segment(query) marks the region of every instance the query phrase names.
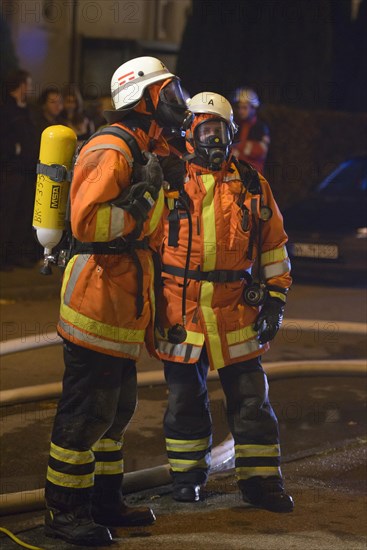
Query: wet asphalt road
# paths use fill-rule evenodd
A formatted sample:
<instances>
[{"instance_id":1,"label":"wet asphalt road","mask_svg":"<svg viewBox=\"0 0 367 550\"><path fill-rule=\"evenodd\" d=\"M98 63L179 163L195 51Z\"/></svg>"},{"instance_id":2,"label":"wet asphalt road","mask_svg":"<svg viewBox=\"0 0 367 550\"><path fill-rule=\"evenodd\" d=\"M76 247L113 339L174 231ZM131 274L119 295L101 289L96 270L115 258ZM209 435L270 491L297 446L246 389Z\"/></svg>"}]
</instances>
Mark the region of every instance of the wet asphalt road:
<instances>
[{"instance_id":1,"label":"wet asphalt road","mask_svg":"<svg viewBox=\"0 0 367 550\"><path fill-rule=\"evenodd\" d=\"M366 377L323 377L271 381L270 397L279 420L283 455L283 467L288 489L296 499L295 513L285 516L252 509L240 501L232 469L212 476L206 489L205 500L194 506L175 503L170 497L170 485L129 496L129 500L149 503L158 515L158 522L149 529L127 529L117 531L115 548L183 549L190 548L276 549L366 549L366 409ZM297 318L310 319L311 329L306 332L282 331L267 357L268 361L366 357L366 345L364 336L343 333L340 329L342 321L364 322L366 313L366 291L362 288L347 288L294 285L287 308L287 319ZM14 492L43 487L50 433L56 401L45 401L40 403L9 406L0 409L2 429L1 444L1 493ZM18 272L3 288L1 314L2 340L20 337L27 339L40 338L55 330L58 306L55 285L49 285L42 295L33 295L37 300L26 299L30 294L17 294L22 282ZM161 423L165 405L165 387L140 388L139 406L126 436L126 471L166 463ZM1 358L1 390L22 386L59 381L63 370L60 345L42 350L25 352ZM41 511L21 515L3 517L1 524L16 531L23 530L22 539L48 550L78 548L43 537ZM217 382L209 382L215 444L223 440L228 432L225 419L225 405L221 388ZM157 370L161 364L144 356L139 365L142 370ZM17 547L8 539L0 539L1 548L8 550ZM29 285L38 280L33 270L28 276Z\"/></svg>"}]
</instances>

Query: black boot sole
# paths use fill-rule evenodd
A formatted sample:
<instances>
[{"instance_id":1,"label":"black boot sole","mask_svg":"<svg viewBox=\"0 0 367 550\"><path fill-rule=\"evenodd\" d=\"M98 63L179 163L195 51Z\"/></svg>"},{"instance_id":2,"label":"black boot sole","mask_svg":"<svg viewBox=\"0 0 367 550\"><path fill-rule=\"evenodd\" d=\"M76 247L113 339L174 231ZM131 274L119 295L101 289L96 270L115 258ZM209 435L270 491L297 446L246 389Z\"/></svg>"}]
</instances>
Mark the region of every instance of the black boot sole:
<instances>
[{"instance_id":1,"label":"black boot sole","mask_svg":"<svg viewBox=\"0 0 367 550\"><path fill-rule=\"evenodd\" d=\"M45 536L56 539L60 539L72 544L76 545L85 546L108 546L114 543L112 539L103 541L94 539L81 539L77 540L73 538L68 537L65 533L57 531L55 529L45 526L44 531Z\"/></svg>"}]
</instances>

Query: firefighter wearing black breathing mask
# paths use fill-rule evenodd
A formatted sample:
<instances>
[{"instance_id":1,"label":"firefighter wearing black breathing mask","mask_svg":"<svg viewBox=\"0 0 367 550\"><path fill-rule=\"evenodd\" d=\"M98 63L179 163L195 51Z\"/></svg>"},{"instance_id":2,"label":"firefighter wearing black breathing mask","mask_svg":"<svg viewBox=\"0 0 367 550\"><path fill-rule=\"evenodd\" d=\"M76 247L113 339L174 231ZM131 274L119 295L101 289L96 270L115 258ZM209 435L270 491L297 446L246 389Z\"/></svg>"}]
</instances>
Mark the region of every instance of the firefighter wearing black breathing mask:
<instances>
[{"instance_id":1,"label":"firefighter wearing black breathing mask","mask_svg":"<svg viewBox=\"0 0 367 550\"><path fill-rule=\"evenodd\" d=\"M277 419L269 401L267 377L261 366L261 355L267 351L281 324L287 291L291 284L290 265L286 248L287 236L284 230L282 217L267 181L247 163L240 163L231 153L231 146L236 129L231 106L225 98L215 93L204 92L187 101L191 114L184 123L187 154L181 158L184 175L183 182L174 181L180 173L176 166L171 175L163 169L166 182L166 212L164 216L164 236L161 249L162 267L162 290L158 298L159 323L156 332L157 352L164 363L165 375L169 390L168 404L164 419L166 447L173 478L173 498L178 501L197 502L208 477L212 442L212 426L206 382L208 369L217 369L226 398L228 422L235 442L236 474L243 499L255 506L275 512L291 512L294 506L292 498L285 492L280 465L281 457Z\"/></svg>"}]
</instances>

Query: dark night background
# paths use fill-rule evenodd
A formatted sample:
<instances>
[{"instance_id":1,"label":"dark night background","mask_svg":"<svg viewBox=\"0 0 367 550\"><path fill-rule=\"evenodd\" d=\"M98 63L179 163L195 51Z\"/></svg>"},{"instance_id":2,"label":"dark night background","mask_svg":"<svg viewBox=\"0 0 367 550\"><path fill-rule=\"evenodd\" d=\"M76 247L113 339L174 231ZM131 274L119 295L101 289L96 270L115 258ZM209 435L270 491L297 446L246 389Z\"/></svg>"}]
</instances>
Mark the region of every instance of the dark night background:
<instances>
[{"instance_id":1,"label":"dark night background","mask_svg":"<svg viewBox=\"0 0 367 550\"><path fill-rule=\"evenodd\" d=\"M258 92L261 103L259 115L270 128L271 142L264 173L271 184L279 206L284 207L303 197L341 162L350 157L367 154L367 47L366 43L367 15L367 0L361 0L357 17L351 18L353 0L193 0L191 12L183 35L175 72L181 78L184 88L192 95L202 91L215 91L227 97L238 86L248 85ZM0 17L1 60L0 81L9 66L18 64L8 27Z\"/></svg>"},{"instance_id":2,"label":"dark night background","mask_svg":"<svg viewBox=\"0 0 367 550\"><path fill-rule=\"evenodd\" d=\"M257 89L264 102L306 108L325 108L352 111L366 111L367 68L366 44L367 12L367 0L362 0L357 19L351 21L351 0L193 0L193 10L185 31L178 60L177 71L190 93L194 94L205 89L212 89L227 96L237 85L249 84Z\"/></svg>"}]
</instances>

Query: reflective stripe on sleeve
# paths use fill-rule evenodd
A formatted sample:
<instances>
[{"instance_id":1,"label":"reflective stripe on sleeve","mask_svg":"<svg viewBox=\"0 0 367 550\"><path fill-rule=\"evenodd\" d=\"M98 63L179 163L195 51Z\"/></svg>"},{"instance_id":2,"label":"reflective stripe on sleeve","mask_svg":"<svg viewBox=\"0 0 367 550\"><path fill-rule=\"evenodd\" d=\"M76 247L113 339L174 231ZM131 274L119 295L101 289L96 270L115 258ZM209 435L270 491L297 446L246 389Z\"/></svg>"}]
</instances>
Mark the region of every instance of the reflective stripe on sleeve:
<instances>
[{"instance_id":1,"label":"reflective stripe on sleeve","mask_svg":"<svg viewBox=\"0 0 367 550\"><path fill-rule=\"evenodd\" d=\"M282 261L283 262L273 264L263 267L263 272L265 279L269 279L277 276L282 275L290 271L291 267L289 259L288 258Z\"/></svg>"},{"instance_id":2,"label":"reflective stripe on sleeve","mask_svg":"<svg viewBox=\"0 0 367 550\"><path fill-rule=\"evenodd\" d=\"M287 250L285 246L280 247L282 248L278 248L270 250L261 254L261 262L262 266L273 263L282 261L283 260L289 257L288 256Z\"/></svg>"},{"instance_id":3,"label":"reflective stripe on sleeve","mask_svg":"<svg viewBox=\"0 0 367 550\"><path fill-rule=\"evenodd\" d=\"M96 223L95 236L94 241L99 242L106 242L110 240L110 234L111 208L111 204L101 204L98 208L97 212Z\"/></svg>"}]
</instances>

